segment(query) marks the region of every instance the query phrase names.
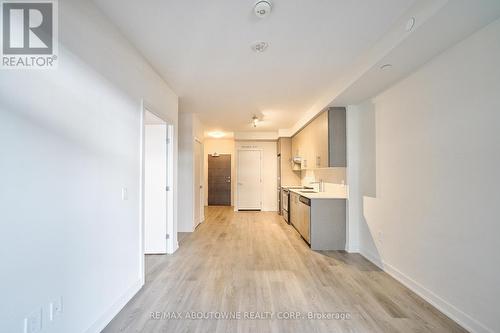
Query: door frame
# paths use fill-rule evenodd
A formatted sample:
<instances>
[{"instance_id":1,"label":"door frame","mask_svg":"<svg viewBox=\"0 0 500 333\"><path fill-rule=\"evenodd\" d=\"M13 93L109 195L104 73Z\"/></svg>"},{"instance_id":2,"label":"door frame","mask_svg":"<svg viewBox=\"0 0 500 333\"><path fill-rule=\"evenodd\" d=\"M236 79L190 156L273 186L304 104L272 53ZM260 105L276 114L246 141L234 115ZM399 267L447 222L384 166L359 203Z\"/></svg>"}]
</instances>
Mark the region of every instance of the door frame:
<instances>
[{"instance_id":1,"label":"door frame","mask_svg":"<svg viewBox=\"0 0 500 333\"><path fill-rule=\"evenodd\" d=\"M164 171L167 173L167 190L166 200L167 220L166 251L167 254L173 254L178 248L176 233L177 227L174 218L175 214L174 195L175 188L174 175L174 163L175 129L174 122L162 115L151 105L142 98L140 113L140 150L139 154L140 158L140 189L139 198L140 202L139 217L139 236L140 252L139 254L140 278L143 285L145 281L145 112L150 112L165 122L167 130L167 170Z\"/></svg>"},{"instance_id":2,"label":"door frame","mask_svg":"<svg viewBox=\"0 0 500 333\"><path fill-rule=\"evenodd\" d=\"M234 210L238 212L240 208L239 205L239 190L240 192L239 185L239 171L240 173L239 159L240 153L243 151L258 151L260 154L260 188L259 186L260 191L260 195L261 199L260 204L260 211L262 211L263 201L262 203L263 193L263 176L262 172L263 164L263 155L264 149L262 148L238 148L237 150L236 159L235 164L236 162L236 196L234 206L235 206Z\"/></svg>"},{"instance_id":3,"label":"door frame","mask_svg":"<svg viewBox=\"0 0 500 333\"><path fill-rule=\"evenodd\" d=\"M196 163L194 163L195 156L193 159L193 183L194 183L196 171L197 172L199 173L200 184L199 188L196 188L196 184L194 184L194 191L199 191L199 214L200 220L195 222L194 228L196 228L199 224L203 223L205 219L204 212L205 201L204 194L204 149L203 142L199 138L195 137L194 142L195 147L199 144L200 152L199 161L200 165L200 170L197 171L194 167ZM193 209L193 216L196 216L195 212L196 206ZM198 148L194 148L194 154L196 154L196 149Z\"/></svg>"}]
</instances>

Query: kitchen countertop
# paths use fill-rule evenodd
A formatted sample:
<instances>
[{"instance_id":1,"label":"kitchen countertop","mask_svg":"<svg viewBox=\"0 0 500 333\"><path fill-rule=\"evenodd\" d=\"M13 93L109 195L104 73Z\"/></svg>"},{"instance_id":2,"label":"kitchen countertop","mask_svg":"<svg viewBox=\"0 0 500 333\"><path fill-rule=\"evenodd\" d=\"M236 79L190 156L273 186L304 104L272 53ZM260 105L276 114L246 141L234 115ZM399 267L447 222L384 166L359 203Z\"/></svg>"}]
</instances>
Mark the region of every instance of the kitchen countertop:
<instances>
[{"instance_id":1,"label":"kitchen countertop","mask_svg":"<svg viewBox=\"0 0 500 333\"><path fill-rule=\"evenodd\" d=\"M298 185L284 185L280 187L283 189L300 189L304 188L304 186Z\"/></svg>"},{"instance_id":2,"label":"kitchen countertop","mask_svg":"<svg viewBox=\"0 0 500 333\"><path fill-rule=\"evenodd\" d=\"M347 199L347 188L346 186L344 191L338 190L340 191L330 192L324 192L304 193L300 191L304 191L300 189L290 189L290 192L293 192L307 198L312 199Z\"/></svg>"}]
</instances>

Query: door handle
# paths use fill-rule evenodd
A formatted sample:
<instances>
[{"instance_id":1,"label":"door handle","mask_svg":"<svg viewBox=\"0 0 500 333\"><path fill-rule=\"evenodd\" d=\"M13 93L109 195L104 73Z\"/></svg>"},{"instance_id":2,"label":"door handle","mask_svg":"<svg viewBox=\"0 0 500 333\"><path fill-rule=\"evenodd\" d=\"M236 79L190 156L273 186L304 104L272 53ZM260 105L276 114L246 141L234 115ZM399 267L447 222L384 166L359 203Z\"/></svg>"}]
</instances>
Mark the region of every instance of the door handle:
<instances>
[{"instance_id":1,"label":"door handle","mask_svg":"<svg viewBox=\"0 0 500 333\"><path fill-rule=\"evenodd\" d=\"M238 185L243 185L243 183L239 182L238 181Z\"/></svg>"}]
</instances>

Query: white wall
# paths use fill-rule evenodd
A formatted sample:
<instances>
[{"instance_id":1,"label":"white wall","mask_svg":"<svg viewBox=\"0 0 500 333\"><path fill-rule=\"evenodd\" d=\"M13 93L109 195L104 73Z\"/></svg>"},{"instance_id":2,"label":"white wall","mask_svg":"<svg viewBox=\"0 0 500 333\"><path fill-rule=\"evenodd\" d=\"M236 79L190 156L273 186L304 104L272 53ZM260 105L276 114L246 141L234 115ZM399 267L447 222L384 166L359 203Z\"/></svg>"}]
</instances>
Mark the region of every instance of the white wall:
<instances>
[{"instance_id":1,"label":"white wall","mask_svg":"<svg viewBox=\"0 0 500 333\"><path fill-rule=\"evenodd\" d=\"M196 139L202 142L204 133L203 125L196 114L190 113L179 113L179 183L183 185L179 189L179 209L178 232L193 232L196 224L194 220L195 216L194 210L198 208L195 204L195 198L194 191L197 190L194 183L195 177L195 169L194 171L195 159L194 143Z\"/></svg>"},{"instance_id":2,"label":"white wall","mask_svg":"<svg viewBox=\"0 0 500 333\"><path fill-rule=\"evenodd\" d=\"M360 225L366 225L366 221L363 216L362 205L364 197L375 197L376 189L376 177L375 173L376 169L375 150L375 127L374 108L372 103L369 101L363 104L354 106L348 106L347 111L347 181L349 185L348 206L347 251L352 252L359 252L359 245ZM372 238L365 238L364 244L367 244Z\"/></svg>"},{"instance_id":3,"label":"white wall","mask_svg":"<svg viewBox=\"0 0 500 333\"><path fill-rule=\"evenodd\" d=\"M163 117L177 125L177 97L137 52L89 1L59 1L60 61L58 70L34 71L3 71L0 75L0 140L2 184L0 188L0 205L2 230L0 240L1 332L23 332L23 318L32 311L43 307L44 332L98 332L142 285L140 234L140 170L141 102L142 97ZM48 307L50 300L63 296L64 315L53 323L48 323ZM128 201L122 201L121 193L123 187L128 188Z\"/></svg>"},{"instance_id":4,"label":"white wall","mask_svg":"<svg viewBox=\"0 0 500 333\"><path fill-rule=\"evenodd\" d=\"M237 150L239 149L254 148L263 150L262 175L263 186L262 189L262 211L277 211L277 145L276 141L236 141L235 149L236 149L235 165L236 171L236 179L233 183L237 184L238 179L237 169L238 171L237 160ZM237 190L235 196L235 203L237 203Z\"/></svg>"},{"instance_id":5,"label":"white wall","mask_svg":"<svg viewBox=\"0 0 500 333\"><path fill-rule=\"evenodd\" d=\"M363 105L349 108L349 120L358 123L358 134L349 137L350 154L360 161L359 168L352 177L357 176L359 182L354 190L359 201L360 251L471 331L478 332L500 332L500 320L498 314L498 301L500 297L500 252L497 245L500 232L498 213L500 171L500 19L442 54L401 82L375 98L372 105L368 102Z\"/></svg>"}]
</instances>

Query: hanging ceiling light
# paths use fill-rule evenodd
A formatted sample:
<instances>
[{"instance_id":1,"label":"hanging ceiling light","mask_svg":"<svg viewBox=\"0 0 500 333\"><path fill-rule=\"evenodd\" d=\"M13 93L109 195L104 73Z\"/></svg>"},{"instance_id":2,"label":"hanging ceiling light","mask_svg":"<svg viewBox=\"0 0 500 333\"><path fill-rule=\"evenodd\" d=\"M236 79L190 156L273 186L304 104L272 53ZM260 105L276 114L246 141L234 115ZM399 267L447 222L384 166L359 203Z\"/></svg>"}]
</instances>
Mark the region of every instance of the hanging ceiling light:
<instances>
[{"instance_id":1,"label":"hanging ceiling light","mask_svg":"<svg viewBox=\"0 0 500 333\"><path fill-rule=\"evenodd\" d=\"M258 117L254 115L252 119L253 127L257 127L257 125L259 121Z\"/></svg>"}]
</instances>

